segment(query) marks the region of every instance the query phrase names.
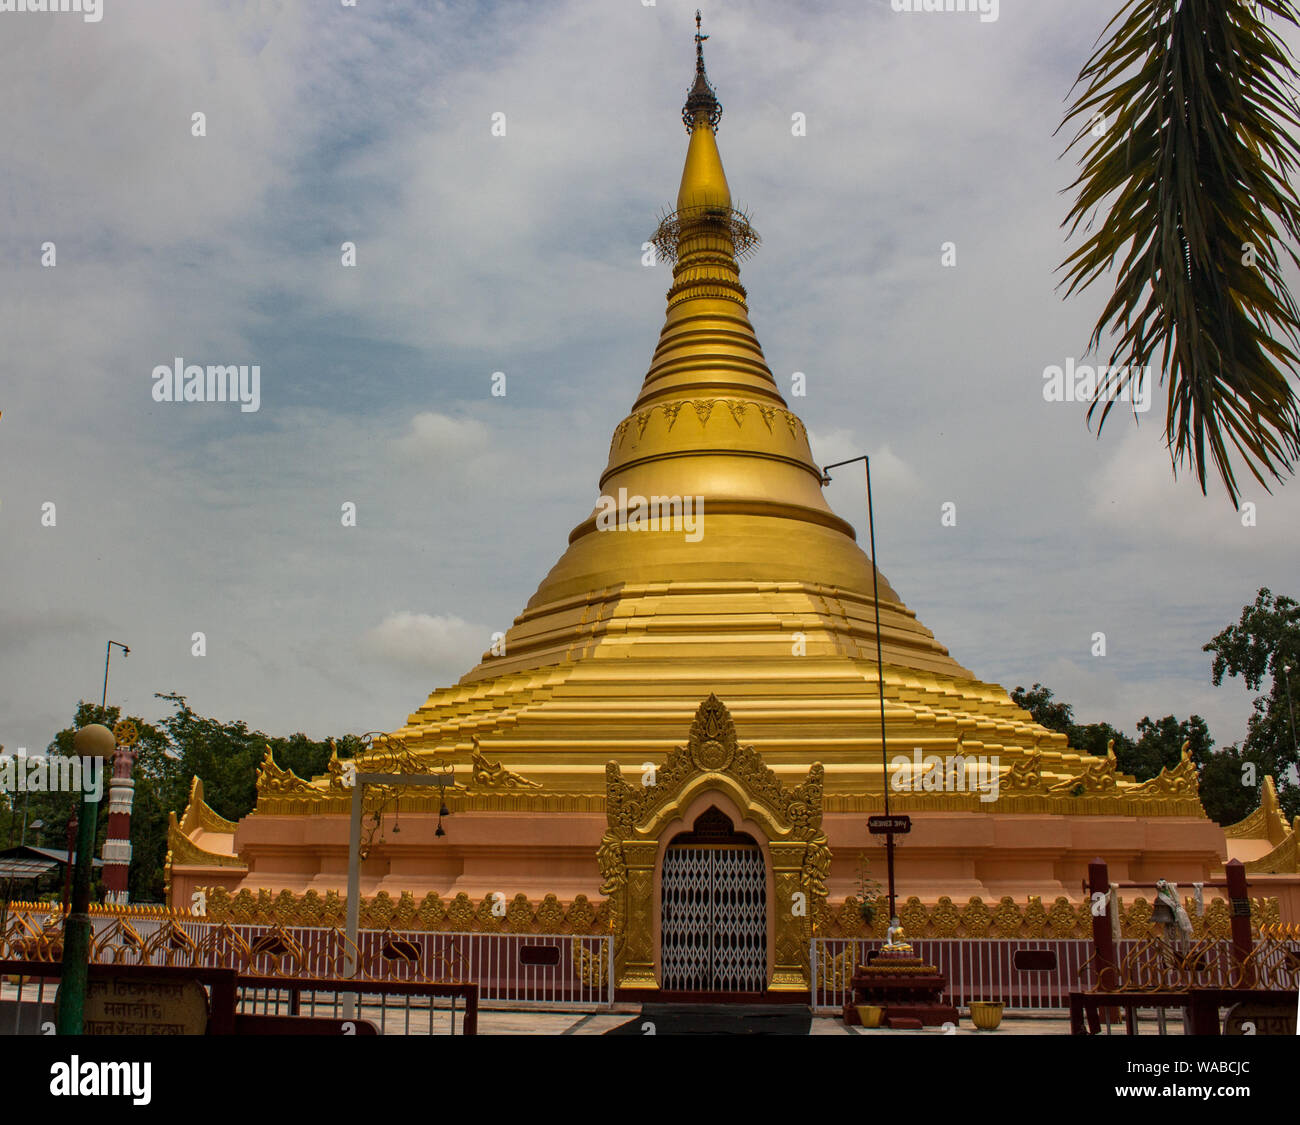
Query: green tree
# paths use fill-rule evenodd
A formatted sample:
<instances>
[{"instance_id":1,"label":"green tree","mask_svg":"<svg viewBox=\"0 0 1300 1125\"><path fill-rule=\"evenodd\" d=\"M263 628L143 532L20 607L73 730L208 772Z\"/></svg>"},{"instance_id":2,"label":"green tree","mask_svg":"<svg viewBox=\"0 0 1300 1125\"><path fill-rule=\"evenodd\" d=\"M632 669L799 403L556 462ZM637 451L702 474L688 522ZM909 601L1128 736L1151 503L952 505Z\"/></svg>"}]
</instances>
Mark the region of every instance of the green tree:
<instances>
[{"instance_id":1,"label":"green tree","mask_svg":"<svg viewBox=\"0 0 1300 1125\"><path fill-rule=\"evenodd\" d=\"M1200 769L1211 755L1214 741L1204 720L1200 716L1192 715L1188 720L1180 720L1171 715L1155 721L1145 715L1137 724L1138 738L1122 767L1124 771L1144 780L1157 776L1163 768L1175 768L1181 760L1183 744L1188 743L1192 759Z\"/></svg>"},{"instance_id":2,"label":"green tree","mask_svg":"<svg viewBox=\"0 0 1300 1125\"><path fill-rule=\"evenodd\" d=\"M256 774L269 745L276 764L306 778L323 774L332 749L329 740L314 741L301 733L276 738L248 728L244 721L224 722L197 714L180 694L156 693L172 705L172 714L155 724L131 715L139 733L133 776L135 784L131 826L132 856L128 885L132 900L157 902L163 900L169 815L183 813L194 777L203 778L206 802L220 815L235 821L252 811L256 798ZM45 821L42 838L48 846L61 848L76 798L68 794L31 794L29 818ZM78 704L71 724L53 736L48 753L71 754L75 731L90 722L101 722L111 728L123 717L117 707L104 708L83 701ZM336 741L340 757L351 757L361 748L361 739L351 734ZM107 829L107 801L102 801L99 813L97 852L101 852Z\"/></svg>"},{"instance_id":3,"label":"green tree","mask_svg":"<svg viewBox=\"0 0 1300 1125\"><path fill-rule=\"evenodd\" d=\"M1289 817L1300 815L1300 791L1295 772L1300 766L1293 700L1289 698L1288 679L1295 679L1300 661L1300 604L1286 596L1274 596L1267 587L1259 589L1254 603L1244 608L1237 624L1228 626L1203 647L1203 651L1213 653L1212 682L1218 687L1226 676L1241 677L1250 691L1260 692L1266 679L1270 681L1267 693L1256 696L1237 764L1253 763L1255 771L1238 770L1238 783L1252 792L1251 808L1257 807L1259 786L1265 773L1275 777L1280 802Z\"/></svg>"},{"instance_id":4,"label":"green tree","mask_svg":"<svg viewBox=\"0 0 1300 1125\"><path fill-rule=\"evenodd\" d=\"M1054 692L1036 682L1029 691L1018 685L1010 694L1011 699L1019 706L1028 711L1034 720L1043 726L1063 734L1068 734L1073 722L1073 709L1071 705L1054 701Z\"/></svg>"},{"instance_id":5,"label":"green tree","mask_svg":"<svg viewBox=\"0 0 1300 1125\"><path fill-rule=\"evenodd\" d=\"M1110 332L1116 333L1108 365L1120 371L1103 382L1088 412L1089 423L1100 405L1099 434L1119 392L1132 392L1140 370L1157 367L1167 398L1164 439L1176 471L1189 462L1204 493L1211 463L1235 505L1240 492L1232 462L1236 456L1262 485L1293 471L1300 454L1300 407L1288 376L1295 368L1300 313L1284 282L1280 246L1294 265L1300 260L1278 231L1300 240L1300 203L1287 178L1300 164L1300 109L1293 93L1296 72L1290 51L1264 21L1268 14L1295 27L1299 22L1293 0L1127 0L1101 34L1105 37L1076 79L1077 98L1060 126L1076 130L1066 152L1082 145L1076 199L1065 221L1072 236L1082 223L1090 236L1062 264L1067 297L1090 286L1122 259L1114 285L1088 344L1092 352Z\"/></svg>"},{"instance_id":6,"label":"green tree","mask_svg":"<svg viewBox=\"0 0 1300 1125\"><path fill-rule=\"evenodd\" d=\"M1125 773L1131 773L1132 757L1135 745L1133 739L1107 722L1082 725L1072 724L1067 732L1071 746L1075 749L1100 757L1105 757L1113 741L1119 770Z\"/></svg>"},{"instance_id":7,"label":"green tree","mask_svg":"<svg viewBox=\"0 0 1300 1125\"><path fill-rule=\"evenodd\" d=\"M1258 761L1247 757L1237 745L1233 744L1209 755L1200 774L1200 798L1207 815L1218 824L1227 826L1242 820L1257 808L1260 802L1260 782L1266 771Z\"/></svg>"},{"instance_id":8,"label":"green tree","mask_svg":"<svg viewBox=\"0 0 1300 1125\"><path fill-rule=\"evenodd\" d=\"M1258 785L1253 789L1242 786L1243 766L1248 762L1255 762L1254 770L1263 778L1256 756L1244 755L1235 745L1215 753L1214 741L1203 718L1195 715L1183 721L1170 714L1156 721L1145 715L1137 724L1137 739L1108 723L1075 724L1072 705L1056 700L1051 689L1037 683L1029 692L1019 686L1010 694L1014 702L1026 709L1037 722L1066 734L1072 749L1103 757L1113 741L1118 771L1142 781L1158 776L1162 768L1178 766L1184 743L1190 743L1191 756L1198 769L1201 800L1208 816L1220 824L1235 823L1259 805Z\"/></svg>"}]
</instances>

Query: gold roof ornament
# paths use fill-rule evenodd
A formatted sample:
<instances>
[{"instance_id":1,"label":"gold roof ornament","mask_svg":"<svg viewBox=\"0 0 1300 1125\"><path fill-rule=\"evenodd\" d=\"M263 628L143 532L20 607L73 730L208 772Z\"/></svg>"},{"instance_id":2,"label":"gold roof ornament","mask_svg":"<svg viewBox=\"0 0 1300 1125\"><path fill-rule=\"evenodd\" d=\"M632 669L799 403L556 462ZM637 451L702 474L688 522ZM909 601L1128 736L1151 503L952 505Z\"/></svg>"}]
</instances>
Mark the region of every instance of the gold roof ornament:
<instances>
[{"instance_id":1,"label":"gold roof ornament","mask_svg":"<svg viewBox=\"0 0 1300 1125\"><path fill-rule=\"evenodd\" d=\"M682 113L682 118L688 133L692 133L698 124L707 123L715 134L722 115L722 107L716 96L716 92L707 77L703 55L703 43L710 37L701 33L702 12L698 8L695 15L697 30L695 35L696 51L696 71L694 83L687 96Z\"/></svg>"},{"instance_id":2,"label":"gold roof ornament","mask_svg":"<svg viewBox=\"0 0 1300 1125\"><path fill-rule=\"evenodd\" d=\"M522 788L539 789L542 783L525 778L519 774L502 766L500 762L489 761L482 753L478 738L471 738L473 749L471 753L472 776L474 784L488 788Z\"/></svg>"},{"instance_id":3,"label":"gold roof ornament","mask_svg":"<svg viewBox=\"0 0 1300 1125\"><path fill-rule=\"evenodd\" d=\"M722 112L714 90L705 73L702 44L708 37L699 33L700 13L696 12L696 77L682 110L682 118L690 138L676 204L676 210L663 216L651 240L660 258L677 263L685 246L697 244L702 236L712 236L711 246L735 259L743 259L756 249L761 240L745 214L732 206L732 197L715 139ZM741 302L745 296L743 288L735 284Z\"/></svg>"}]
</instances>

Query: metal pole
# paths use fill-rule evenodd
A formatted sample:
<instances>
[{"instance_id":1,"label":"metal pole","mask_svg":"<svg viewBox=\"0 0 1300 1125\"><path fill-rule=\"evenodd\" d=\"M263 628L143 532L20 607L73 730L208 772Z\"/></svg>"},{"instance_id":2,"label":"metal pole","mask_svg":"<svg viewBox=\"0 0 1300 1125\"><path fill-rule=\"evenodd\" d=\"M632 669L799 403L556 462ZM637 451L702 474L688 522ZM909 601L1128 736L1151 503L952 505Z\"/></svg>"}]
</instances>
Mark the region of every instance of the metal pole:
<instances>
[{"instance_id":1,"label":"metal pole","mask_svg":"<svg viewBox=\"0 0 1300 1125\"><path fill-rule=\"evenodd\" d=\"M1247 974L1247 963L1253 948L1248 884L1244 865L1238 859L1231 859L1225 865L1227 878L1230 913L1230 927L1233 959L1243 978L1235 987L1244 988L1253 987L1253 973ZM1244 979L1247 975L1252 978L1248 980Z\"/></svg>"},{"instance_id":2,"label":"metal pole","mask_svg":"<svg viewBox=\"0 0 1300 1125\"><path fill-rule=\"evenodd\" d=\"M73 842L78 830L79 820L75 810L69 820L65 834L65 843L67 851L63 892L61 902L61 912L65 917L68 913L73 866Z\"/></svg>"},{"instance_id":3,"label":"metal pole","mask_svg":"<svg viewBox=\"0 0 1300 1125\"><path fill-rule=\"evenodd\" d=\"M869 535L872 570L873 592L881 734L882 782L885 816L890 815L886 732L885 697L883 675L883 661L878 584L878 571L874 530L874 516L869 457L864 457L869 521ZM896 924L896 903L893 832L886 834L889 909L891 924Z\"/></svg>"},{"instance_id":4,"label":"metal pole","mask_svg":"<svg viewBox=\"0 0 1300 1125\"><path fill-rule=\"evenodd\" d=\"M885 816L890 815L884 681L883 676L883 651L880 620L878 574L874 533L874 515L869 456L865 455L822 467L822 484L830 483L829 470L861 461L865 464L867 500L869 523L869 544L872 569L873 595L881 733L882 783ZM891 925L897 924L894 861L894 833L886 832L889 914Z\"/></svg>"},{"instance_id":5,"label":"metal pole","mask_svg":"<svg viewBox=\"0 0 1300 1125\"><path fill-rule=\"evenodd\" d=\"M91 923L89 912L91 875L99 802L87 797L80 812L76 856L71 898L71 911L65 925L62 958L63 970L58 994L57 1031L58 1035L82 1035L84 1027L84 1009L88 978L88 964L90 951ZM82 757L83 774L88 767L91 759Z\"/></svg>"},{"instance_id":6,"label":"metal pole","mask_svg":"<svg viewBox=\"0 0 1300 1125\"><path fill-rule=\"evenodd\" d=\"M1117 957L1110 919L1109 902L1105 911L1099 914L1093 909L1094 894L1109 895L1112 891L1106 862L1099 857L1088 863L1088 900L1091 913L1091 927L1097 966L1097 991L1111 991L1118 988ZM1113 1007L1103 1006L1098 1012L1106 1024L1106 1032L1110 1035L1110 1027L1114 1014Z\"/></svg>"},{"instance_id":7,"label":"metal pole","mask_svg":"<svg viewBox=\"0 0 1300 1125\"><path fill-rule=\"evenodd\" d=\"M347 893L346 934L349 944L345 954L346 973L349 978L355 975L359 923L360 893L359 851L364 782L356 776L352 790ZM344 999L344 1019L351 1020L355 1018L357 995L349 992Z\"/></svg>"},{"instance_id":8,"label":"metal pole","mask_svg":"<svg viewBox=\"0 0 1300 1125\"><path fill-rule=\"evenodd\" d=\"M357 966L356 960L359 932L360 892L359 849L364 787L368 784L395 786L438 786L444 793L447 786L454 784L454 770L440 775L413 774L357 773L353 775L348 872L346 934L349 944L345 957L345 964L349 977L354 976ZM347 993L344 1005L344 1019L355 1019L358 993Z\"/></svg>"},{"instance_id":9,"label":"metal pole","mask_svg":"<svg viewBox=\"0 0 1300 1125\"><path fill-rule=\"evenodd\" d=\"M106 646L106 655L105 670L101 700L101 712L106 711L106 695L110 661L111 655L111 649L113 645L123 648L124 655L129 655L130 648L120 642L109 640Z\"/></svg>"}]
</instances>

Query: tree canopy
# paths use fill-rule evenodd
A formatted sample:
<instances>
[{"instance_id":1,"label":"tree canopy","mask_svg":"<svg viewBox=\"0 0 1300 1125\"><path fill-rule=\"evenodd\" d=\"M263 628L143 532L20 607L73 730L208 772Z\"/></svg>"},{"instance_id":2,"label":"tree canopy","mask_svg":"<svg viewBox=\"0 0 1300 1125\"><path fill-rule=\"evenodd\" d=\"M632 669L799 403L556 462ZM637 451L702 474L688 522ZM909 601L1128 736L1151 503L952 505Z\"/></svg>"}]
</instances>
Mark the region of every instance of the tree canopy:
<instances>
[{"instance_id":1,"label":"tree canopy","mask_svg":"<svg viewBox=\"0 0 1300 1125\"><path fill-rule=\"evenodd\" d=\"M197 714L181 694L155 693L172 706L172 714L157 723L121 713L119 708L80 701L70 724L55 735L48 747L48 754L71 754L75 730L94 721L113 727L121 718L130 718L138 728L137 757L133 772L135 784L131 831L133 849L128 886L132 901L159 902L164 899L164 872L169 814L183 812L193 777L203 779L205 800L220 816L236 821L252 811L256 798L256 775L269 745L276 764L306 778L324 773L330 753L329 740L316 741L301 733L273 737L240 721L225 722ZM65 793L34 793L26 796L27 843L62 849L75 797ZM21 836L24 797L10 793L0 812L0 838L16 844ZM358 736L346 734L335 741L340 757L352 757L362 744ZM100 803L96 852L101 851L107 828L108 801ZM44 822L38 833L31 829L32 821Z\"/></svg>"}]
</instances>

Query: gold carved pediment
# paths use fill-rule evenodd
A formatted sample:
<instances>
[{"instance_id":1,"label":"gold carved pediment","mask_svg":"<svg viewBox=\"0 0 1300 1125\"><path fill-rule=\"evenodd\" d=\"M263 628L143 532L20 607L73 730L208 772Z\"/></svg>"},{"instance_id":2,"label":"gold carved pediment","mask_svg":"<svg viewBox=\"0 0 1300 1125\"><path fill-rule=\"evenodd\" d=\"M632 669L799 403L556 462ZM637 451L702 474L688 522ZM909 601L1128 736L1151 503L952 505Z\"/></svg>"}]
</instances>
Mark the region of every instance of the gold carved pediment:
<instances>
[{"instance_id":1,"label":"gold carved pediment","mask_svg":"<svg viewBox=\"0 0 1300 1125\"><path fill-rule=\"evenodd\" d=\"M677 747L655 771L653 785L627 783L618 764L610 761L606 766L607 800L606 810L609 829L624 838L657 838L658 832L685 807L693 793L709 788L724 788L741 798L738 803L768 831L771 838L809 839L820 831L824 788L824 769L819 762L812 765L805 780L798 786L786 787L753 747L740 747L729 709L712 693L698 708L685 747Z\"/></svg>"},{"instance_id":2,"label":"gold carved pediment","mask_svg":"<svg viewBox=\"0 0 1300 1125\"><path fill-rule=\"evenodd\" d=\"M674 749L665 762L635 785L627 783L617 762L606 764L607 829L596 854L616 940L615 954L619 981L623 987L654 987L653 920L654 869L662 833L675 821L684 817L698 794L713 791L725 793L765 837L779 906L774 912L773 948L777 953L771 987L796 990L807 988L807 942L812 921L825 900L831 853L822 827L824 768L814 762L800 785L786 787L752 746L740 746L728 708L712 693L698 708L685 746Z\"/></svg>"}]
</instances>

